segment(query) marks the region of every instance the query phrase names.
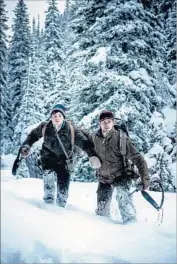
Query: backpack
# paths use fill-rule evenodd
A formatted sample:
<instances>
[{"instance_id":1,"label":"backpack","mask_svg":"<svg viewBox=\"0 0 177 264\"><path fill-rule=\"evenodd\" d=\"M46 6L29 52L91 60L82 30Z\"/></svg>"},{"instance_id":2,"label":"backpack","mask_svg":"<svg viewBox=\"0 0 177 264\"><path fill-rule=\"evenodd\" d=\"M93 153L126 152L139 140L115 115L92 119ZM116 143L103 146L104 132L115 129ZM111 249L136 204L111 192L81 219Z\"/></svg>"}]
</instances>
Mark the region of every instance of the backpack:
<instances>
[{"instance_id":1,"label":"backpack","mask_svg":"<svg viewBox=\"0 0 177 264\"><path fill-rule=\"evenodd\" d=\"M139 173L136 168L134 163L126 158L126 141L128 136L129 138L129 134L127 124L121 119L115 118L116 121L119 121L115 124L114 128L119 131L120 131L120 152L122 155L124 167L124 174L129 178L134 180L139 178L140 177Z\"/></svg>"}]
</instances>

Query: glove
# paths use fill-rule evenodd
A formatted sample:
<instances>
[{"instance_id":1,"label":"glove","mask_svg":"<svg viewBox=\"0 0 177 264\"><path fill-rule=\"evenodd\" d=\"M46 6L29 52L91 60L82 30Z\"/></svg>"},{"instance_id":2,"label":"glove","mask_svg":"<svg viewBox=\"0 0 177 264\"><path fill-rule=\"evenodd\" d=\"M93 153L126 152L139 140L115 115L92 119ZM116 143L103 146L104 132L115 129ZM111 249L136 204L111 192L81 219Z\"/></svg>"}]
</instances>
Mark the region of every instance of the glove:
<instances>
[{"instance_id":1,"label":"glove","mask_svg":"<svg viewBox=\"0 0 177 264\"><path fill-rule=\"evenodd\" d=\"M97 169L99 169L101 167L101 163L98 157L97 156L93 156L89 158L90 163L92 167L92 168Z\"/></svg>"},{"instance_id":2,"label":"glove","mask_svg":"<svg viewBox=\"0 0 177 264\"><path fill-rule=\"evenodd\" d=\"M24 145L21 147L21 151L20 152L23 157L27 157L29 154L30 150L30 146L28 145Z\"/></svg>"},{"instance_id":3,"label":"glove","mask_svg":"<svg viewBox=\"0 0 177 264\"><path fill-rule=\"evenodd\" d=\"M148 188L149 188L150 183L149 179L150 180L148 176L144 176L146 177L142 178L143 190L147 189Z\"/></svg>"}]
</instances>

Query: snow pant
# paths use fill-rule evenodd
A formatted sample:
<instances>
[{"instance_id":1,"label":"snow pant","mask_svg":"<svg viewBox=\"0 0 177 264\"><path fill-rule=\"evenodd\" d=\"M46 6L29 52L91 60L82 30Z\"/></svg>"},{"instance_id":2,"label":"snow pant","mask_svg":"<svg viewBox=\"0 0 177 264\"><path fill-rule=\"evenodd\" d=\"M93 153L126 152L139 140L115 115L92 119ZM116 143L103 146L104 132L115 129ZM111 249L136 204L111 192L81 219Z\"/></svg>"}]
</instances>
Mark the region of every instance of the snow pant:
<instances>
[{"instance_id":1,"label":"snow pant","mask_svg":"<svg viewBox=\"0 0 177 264\"><path fill-rule=\"evenodd\" d=\"M62 166L58 166L58 168L54 170L50 169L46 170L44 170L43 178L44 188L44 195L43 200L47 203L55 203L55 196L56 198L56 203L60 206L64 208L67 202L69 189L70 179L70 173L66 170L64 165ZM56 192L56 181L57 183L57 195Z\"/></svg>"},{"instance_id":2,"label":"snow pant","mask_svg":"<svg viewBox=\"0 0 177 264\"><path fill-rule=\"evenodd\" d=\"M97 205L96 214L103 216L110 216L110 206L113 192L114 188L116 188L117 194L116 199L118 203L118 208L119 208L123 223L129 222L136 221L136 211L132 201L132 196L129 195L130 183L132 182L128 181L121 181L116 181L118 182L111 184L105 183L101 183L101 181L98 185L97 194Z\"/></svg>"}]
</instances>

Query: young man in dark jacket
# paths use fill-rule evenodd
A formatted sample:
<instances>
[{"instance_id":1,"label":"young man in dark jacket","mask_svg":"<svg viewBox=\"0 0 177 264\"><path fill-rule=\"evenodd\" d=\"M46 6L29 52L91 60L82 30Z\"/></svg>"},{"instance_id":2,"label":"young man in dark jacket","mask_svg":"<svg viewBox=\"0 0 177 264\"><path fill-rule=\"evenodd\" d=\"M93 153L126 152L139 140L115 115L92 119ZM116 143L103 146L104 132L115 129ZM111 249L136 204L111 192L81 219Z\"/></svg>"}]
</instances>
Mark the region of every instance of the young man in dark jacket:
<instances>
[{"instance_id":1,"label":"young man in dark jacket","mask_svg":"<svg viewBox=\"0 0 177 264\"><path fill-rule=\"evenodd\" d=\"M87 138L76 128L67 121L65 119L65 107L61 104L57 104L52 108L49 122L42 122L39 126L32 130L23 143L21 147L21 152L22 156L26 157L29 155L30 147L37 141L44 136L44 141L42 146L41 155L42 169L43 167L44 196L43 198L46 203L55 203L55 178L57 178L57 197L56 201L59 206L65 207L67 201L69 188L71 168L72 166L73 149L73 145L76 145L86 152L90 158L89 159L91 164L93 168L97 168L101 165L98 158L95 157L95 153L92 146Z\"/></svg>"},{"instance_id":2,"label":"young man in dark jacket","mask_svg":"<svg viewBox=\"0 0 177 264\"><path fill-rule=\"evenodd\" d=\"M104 110L100 115L99 121L100 128L96 134L92 134L84 132L90 140L94 145L94 149L101 162L101 167L97 169L97 175L99 182L97 192L97 205L96 214L103 216L109 216L110 212L110 205L113 191L115 186L117 190L117 197L118 205L122 219L123 223L133 222L136 221L136 212L129 191L131 180L125 173L124 168L123 156L120 151L120 130L116 130L114 126L114 116L112 112ZM129 137L125 136L124 140L126 140L125 146L126 150L126 158L132 161L137 166L142 182L142 188L144 189L148 188L149 184L148 169L147 164L142 155L137 151L135 147L132 143Z\"/></svg>"}]
</instances>

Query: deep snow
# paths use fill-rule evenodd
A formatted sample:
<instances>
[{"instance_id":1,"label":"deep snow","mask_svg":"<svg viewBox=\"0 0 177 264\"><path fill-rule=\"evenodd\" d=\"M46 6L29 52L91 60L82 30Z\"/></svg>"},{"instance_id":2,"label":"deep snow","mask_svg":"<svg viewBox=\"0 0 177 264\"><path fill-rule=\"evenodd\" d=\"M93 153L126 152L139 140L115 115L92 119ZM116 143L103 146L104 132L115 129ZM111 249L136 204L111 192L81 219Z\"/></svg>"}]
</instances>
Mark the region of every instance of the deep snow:
<instances>
[{"instance_id":1,"label":"deep snow","mask_svg":"<svg viewBox=\"0 0 177 264\"><path fill-rule=\"evenodd\" d=\"M114 193L111 206L112 220L107 219L95 215L94 211L96 203L96 193L97 183L87 183L71 182L70 189L70 195L66 209L57 207L57 205L45 205L42 200L43 192L42 180L38 179L16 179L11 176L10 170L1 170L1 263L12 263L16 264L29 263L160 263L176 263L176 194L172 193L165 193L164 212L163 223L160 225L156 222L158 213L155 209L144 200L140 193L134 193L134 199L137 211L138 221L136 224L132 224L125 226L121 224ZM149 192L158 203L160 199L160 193Z\"/></svg>"}]
</instances>

